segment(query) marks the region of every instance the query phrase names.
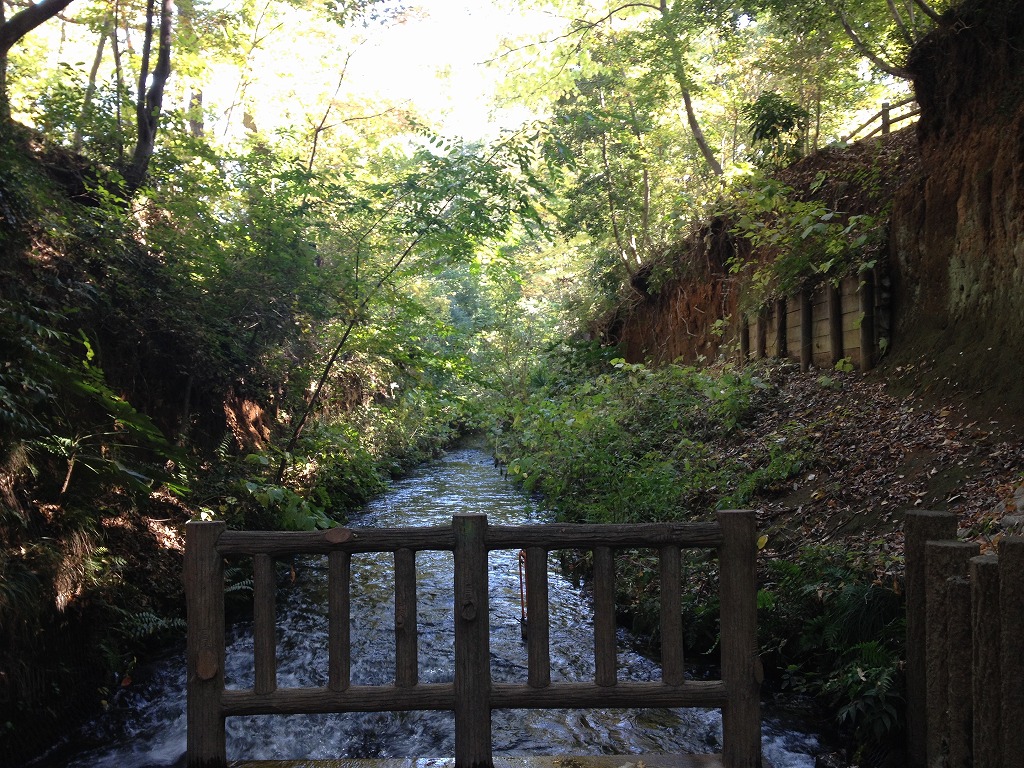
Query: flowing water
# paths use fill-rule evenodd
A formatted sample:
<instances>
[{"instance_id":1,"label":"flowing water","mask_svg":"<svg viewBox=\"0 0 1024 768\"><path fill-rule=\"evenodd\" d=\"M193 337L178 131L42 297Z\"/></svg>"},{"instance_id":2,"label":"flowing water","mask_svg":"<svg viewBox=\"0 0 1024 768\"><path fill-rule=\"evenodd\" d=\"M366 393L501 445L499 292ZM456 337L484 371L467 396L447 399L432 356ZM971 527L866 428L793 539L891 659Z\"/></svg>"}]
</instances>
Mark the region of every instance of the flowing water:
<instances>
[{"instance_id":1,"label":"flowing water","mask_svg":"<svg viewBox=\"0 0 1024 768\"><path fill-rule=\"evenodd\" d=\"M720 752L721 725L718 711L675 709L671 710L495 710L492 716L493 747L496 755ZM445 711L304 716L260 716L229 718L227 739L228 759L249 759L395 757L442 757L454 754L454 717ZM183 654L178 654L137 674L135 684L119 693L109 711L62 747L36 763L37 768L148 768L183 765L186 738ZM485 452L463 447L397 481L390 491L351 519L352 528L445 525L458 512L486 513L492 525L549 522L523 494L504 481ZM278 682L282 687L327 685L326 560L313 557L280 567L278 595ZM354 684L386 684L394 680L393 571L391 555L357 555L352 557L352 679ZM450 682L453 675L452 554L422 551L416 555L420 682ZM549 569L551 680L593 679L592 614L585 594L560 574L553 560ZM526 681L526 648L522 640L519 568L516 552L495 552L490 555L491 665L495 681ZM763 729L764 756L777 768L812 768L819 743L813 735L786 729L766 719ZM242 623L229 630L226 676L228 687L251 688L253 678L251 625ZM620 679L660 679L657 665L630 649L629 637L622 633L618 660Z\"/></svg>"}]
</instances>

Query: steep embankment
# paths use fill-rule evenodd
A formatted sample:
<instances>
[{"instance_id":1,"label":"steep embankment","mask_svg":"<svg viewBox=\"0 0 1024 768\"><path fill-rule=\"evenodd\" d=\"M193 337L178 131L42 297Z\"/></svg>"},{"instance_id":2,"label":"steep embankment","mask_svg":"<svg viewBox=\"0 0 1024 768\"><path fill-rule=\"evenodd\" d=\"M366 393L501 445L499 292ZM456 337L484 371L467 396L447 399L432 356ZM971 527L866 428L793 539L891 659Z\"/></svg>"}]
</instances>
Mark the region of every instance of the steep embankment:
<instances>
[{"instance_id":1,"label":"steep embankment","mask_svg":"<svg viewBox=\"0 0 1024 768\"><path fill-rule=\"evenodd\" d=\"M915 383L922 389L979 400L988 408L1024 412L1024 391L1018 362L1024 352L1024 2L1017 0L975 0L945 15L939 27L914 50L909 62L921 111L918 133L922 166L921 175L905 184L895 196L889 248L894 284L896 364L918 363Z\"/></svg>"},{"instance_id":2,"label":"steep embankment","mask_svg":"<svg viewBox=\"0 0 1024 768\"><path fill-rule=\"evenodd\" d=\"M1024 3L1019 0L974 0L942 16L936 30L914 49L909 64L922 114L918 125L886 137L821 151L780 172L779 177L801 200L813 197L842 214L868 214L883 219L885 238L875 270L891 321L884 334L888 355L882 362L881 375L900 390L966 403L976 415L1018 420L1024 417L1024 389L1016 362L1024 353ZM727 269L727 262L748 244L729 233L732 224L717 218L673 252L677 275L654 292L641 284L607 331L608 337L622 344L629 360L691 361L734 353L729 336L715 335L715 321L737 327L736 311L745 306L744 287ZM756 264L777 256L755 251L742 257Z\"/></svg>"}]
</instances>

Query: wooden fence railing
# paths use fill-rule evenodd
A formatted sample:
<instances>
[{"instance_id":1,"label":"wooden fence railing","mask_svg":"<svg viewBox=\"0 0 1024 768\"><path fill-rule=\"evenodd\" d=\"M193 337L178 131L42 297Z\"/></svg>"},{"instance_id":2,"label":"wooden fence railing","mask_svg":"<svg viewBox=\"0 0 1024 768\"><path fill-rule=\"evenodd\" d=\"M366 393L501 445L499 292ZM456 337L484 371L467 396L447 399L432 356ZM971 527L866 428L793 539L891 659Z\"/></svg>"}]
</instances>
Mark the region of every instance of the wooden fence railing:
<instances>
[{"instance_id":1,"label":"wooden fence railing","mask_svg":"<svg viewBox=\"0 0 1024 768\"><path fill-rule=\"evenodd\" d=\"M713 523L599 525L488 526L486 515L454 515L451 527L383 529L333 529L316 532L230 532L219 522L189 522L186 535L185 582L188 612L187 687L187 765L194 768L226 765L225 718L240 715L425 710L453 710L455 718L455 763L458 768L492 767L490 712L496 708L540 708L703 707L723 709L723 765L729 768L755 768L761 765L759 687L761 677L756 645L755 518L750 511L723 511ZM274 558L303 554L328 556L328 685L316 688L281 688L277 686ZM614 549L655 549L660 554L662 671L661 682L617 681L614 603ZM547 553L566 549L594 551L594 654L596 671L594 682L551 682L547 590ZM350 557L364 552L394 552L396 665L394 685L352 685L350 677L349 612ZM488 551L525 549L529 624L527 682L499 683L491 681L489 652ZM454 552L455 666L453 683L421 684L418 680L415 559L421 549ZM681 604L681 549L717 549L720 562L721 680L685 680ZM224 558L251 555L254 574L254 685L250 690L225 689Z\"/></svg>"},{"instance_id":2,"label":"wooden fence railing","mask_svg":"<svg viewBox=\"0 0 1024 768\"><path fill-rule=\"evenodd\" d=\"M890 133L892 126L899 122L907 120L920 114L920 109L915 107L901 113L893 114L894 110L915 104L916 99L912 96L895 103L883 102L880 111L874 114L866 121L844 138L846 142L870 138L878 134L886 135ZM875 128L866 133L861 133L872 126Z\"/></svg>"}]
</instances>

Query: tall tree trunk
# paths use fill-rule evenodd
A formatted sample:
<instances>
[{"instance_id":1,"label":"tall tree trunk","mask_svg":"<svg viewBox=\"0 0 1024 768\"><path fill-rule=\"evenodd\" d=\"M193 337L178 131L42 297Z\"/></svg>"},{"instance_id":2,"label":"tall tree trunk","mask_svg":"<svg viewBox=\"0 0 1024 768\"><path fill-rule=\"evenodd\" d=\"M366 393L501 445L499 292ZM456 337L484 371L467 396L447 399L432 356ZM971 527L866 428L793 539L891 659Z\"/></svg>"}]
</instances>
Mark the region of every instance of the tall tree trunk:
<instances>
[{"instance_id":1,"label":"tall tree trunk","mask_svg":"<svg viewBox=\"0 0 1024 768\"><path fill-rule=\"evenodd\" d=\"M136 109L138 137L131 161L124 175L129 197L133 196L144 182L154 150L164 89L171 71L170 58L174 0L161 0L159 43L156 65L150 73L149 67L154 35L155 0L149 0L147 8L147 19ZM151 83L146 87L147 79Z\"/></svg>"},{"instance_id":2,"label":"tall tree trunk","mask_svg":"<svg viewBox=\"0 0 1024 768\"><path fill-rule=\"evenodd\" d=\"M73 147L76 152L80 152L82 148L84 124L96 90L96 82L108 34L110 34L113 23L109 19L103 26L93 63L90 72L81 110L75 129L73 140Z\"/></svg>"},{"instance_id":3,"label":"tall tree trunk","mask_svg":"<svg viewBox=\"0 0 1024 768\"><path fill-rule=\"evenodd\" d=\"M679 47L679 41L671 35L672 26L666 23L664 28L667 36L666 42L672 58L672 73L680 90L686 113L688 126L695 141L710 170L718 177L724 176L723 168L708 143L693 108L691 94L692 83L687 75L683 54ZM673 12L669 9L667 0L661 0L660 11L663 20L667 22Z\"/></svg>"}]
</instances>

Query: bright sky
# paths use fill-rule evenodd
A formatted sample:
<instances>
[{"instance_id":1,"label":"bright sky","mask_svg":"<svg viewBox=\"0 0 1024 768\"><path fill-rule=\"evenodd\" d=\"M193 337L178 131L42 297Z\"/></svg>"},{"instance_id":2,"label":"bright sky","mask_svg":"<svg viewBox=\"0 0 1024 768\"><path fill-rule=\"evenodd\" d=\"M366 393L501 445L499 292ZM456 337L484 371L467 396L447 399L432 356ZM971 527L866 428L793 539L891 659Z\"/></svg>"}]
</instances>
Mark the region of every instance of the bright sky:
<instances>
[{"instance_id":1,"label":"bright sky","mask_svg":"<svg viewBox=\"0 0 1024 768\"><path fill-rule=\"evenodd\" d=\"M419 17L404 23L373 31L370 41L358 50L348 67L353 79L368 82L384 97L397 102L412 100L425 112L439 117L446 132L472 139L492 136L502 128L515 128L531 115L524 109L504 109L492 115L492 102L499 71L482 63L498 53L502 37L515 37L525 34L541 34L554 23L550 14L516 9L512 14L499 7L494 0L421 0ZM513 0L505 0L505 5L513 5Z\"/></svg>"}]
</instances>

